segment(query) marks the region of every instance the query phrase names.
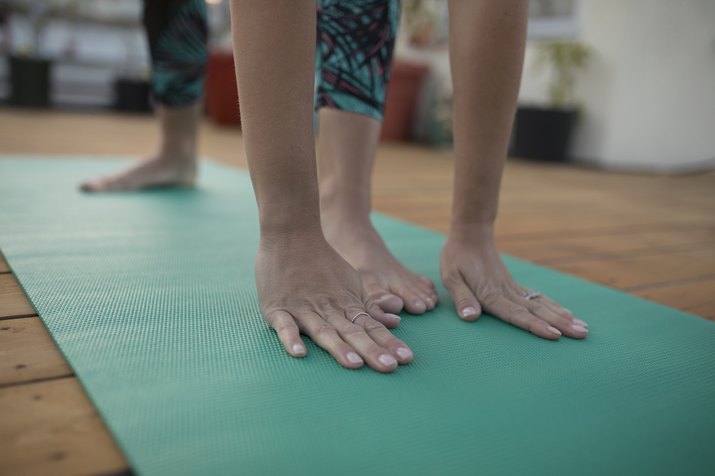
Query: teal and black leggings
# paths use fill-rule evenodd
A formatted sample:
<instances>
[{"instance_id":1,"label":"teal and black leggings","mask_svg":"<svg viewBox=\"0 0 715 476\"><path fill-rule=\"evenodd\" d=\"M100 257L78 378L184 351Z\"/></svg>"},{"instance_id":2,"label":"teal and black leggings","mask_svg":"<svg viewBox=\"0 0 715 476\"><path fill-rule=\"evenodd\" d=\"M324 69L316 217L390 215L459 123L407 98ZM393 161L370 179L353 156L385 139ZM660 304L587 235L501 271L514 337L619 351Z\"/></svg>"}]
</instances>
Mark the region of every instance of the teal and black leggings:
<instances>
[{"instance_id":1,"label":"teal and black leggings","mask_svg":"<svg viewBox=\"0 0 715 476\"><path fill-rule=\"evenodd\" d=\"M393 50L399 20L400 0L317 0L317 30L315 108L328 107L360 114L381 120L383 113L392 60ZM201 99L207 60L207 14L205 0L144 0L144 21L149 42L152 64L152 87L154 98L158 103L171 107L189 106Z\"/></svg>"}]
</instances>

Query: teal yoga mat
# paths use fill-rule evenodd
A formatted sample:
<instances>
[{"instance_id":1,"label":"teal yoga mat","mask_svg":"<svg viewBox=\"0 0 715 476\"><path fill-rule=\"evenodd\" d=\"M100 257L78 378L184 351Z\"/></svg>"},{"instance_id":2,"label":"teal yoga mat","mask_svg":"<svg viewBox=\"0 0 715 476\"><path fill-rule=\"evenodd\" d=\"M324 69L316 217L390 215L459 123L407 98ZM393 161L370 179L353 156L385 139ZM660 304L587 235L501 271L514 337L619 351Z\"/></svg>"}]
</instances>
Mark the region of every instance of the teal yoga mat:
<instances>
[{"instance_id":1,"label":"teal yoga mat","mask_svg":"<svg viewBox=\"0 0 715 476\"><path fill-rule=\"evenodd\" d=\"M420 317L405 317L396 334L415 349L415 362L388 376L370 370L346 371L312 344L305 360L287 358L272 331L263 324L255 299L252 267L257 240L256 209L248 175L237 170L209 163L203 164L200 189L101 195L82 195L75 186L82 178L116 169L127 162L9 157L0 161L0 249L137 473L149 475L430 475L715 474L715 325L700 318L508 257L507 263L520 282L550 294L591 324L587 340L545 341L488 316L473 324L459 321L445 292L440 288L441 305L435 311ZM373 217L395 254L415 270L438 280L437 259L443 236L379 215Z\"/></svg>"}]
</instances>

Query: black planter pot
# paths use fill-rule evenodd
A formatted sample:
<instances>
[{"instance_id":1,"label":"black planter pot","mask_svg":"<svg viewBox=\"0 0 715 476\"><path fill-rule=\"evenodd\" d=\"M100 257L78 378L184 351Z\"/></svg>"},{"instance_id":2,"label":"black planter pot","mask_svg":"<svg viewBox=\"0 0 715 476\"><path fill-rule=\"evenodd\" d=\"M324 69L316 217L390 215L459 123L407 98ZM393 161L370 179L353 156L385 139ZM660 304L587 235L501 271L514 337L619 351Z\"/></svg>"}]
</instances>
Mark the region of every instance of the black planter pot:
<instances>
[{"instance_id":1,"label":"black planter pot","mask_svg":"<svg viewBox=\"0 0 715 476\"><path fill-rule=\"evenodd\" d=\"M569 151L573 130L579 113L575 108L569 109L553 109L534 107L519 107L516 114L510 155L518 157L549 161L565 161L569 159Z\"/></svg>"},{"instance_id":2,"label":"black planter pot","mask_svg":"<svg viewBox=\"0 0 715 476\"><path fill-rule=\"evenodd\" d=\"M11 105L21 107L42 108L46 108L50 106L50 84L51 62L46 59L10 56L10 96L9 101Z\"/></svg>"},{"instance_id":3,"label":"black planter pot","mask_svg":"<svg viewBox=\"0 0 715 476\"><path fill-rule=\"evenodd\" d=\"M115 81L114 89L115 95L115 101L114 106L116 110L126 112L144 113L152 111L150 99L150 85L148 81L142 80L124 78L120 78Z\"/></svg>"}]
</instances>

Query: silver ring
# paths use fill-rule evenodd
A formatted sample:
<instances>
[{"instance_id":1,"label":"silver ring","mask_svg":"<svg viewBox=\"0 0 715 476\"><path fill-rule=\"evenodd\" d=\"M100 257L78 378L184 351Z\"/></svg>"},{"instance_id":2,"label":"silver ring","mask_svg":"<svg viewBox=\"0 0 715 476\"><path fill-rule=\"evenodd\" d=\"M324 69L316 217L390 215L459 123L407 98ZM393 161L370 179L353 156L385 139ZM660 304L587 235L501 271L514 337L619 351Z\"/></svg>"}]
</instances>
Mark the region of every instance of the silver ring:
<instances>
[{"instance_id":1,"label":"silver ring","mask_svg":"<svg viewBox=\"0 0 715 476\"><path fill-rule=\"evenodd\" d=\"M362 315L367 316L369 319L370 315L369 314L363 311L361 311L354 315L350 320L350 322L354 324L356 319Z\"/></svg>"},{"instance_id":2,"label":"silver ring","mask_svg":"<svg viewBox=\"0 0 715 476\"><path fill-rule=\"evenodd\" d=\"M526 291L521 295L527 300L531 300L539 298L542 294L541 292L537 291Z\"/></svg>"}]
</instances>

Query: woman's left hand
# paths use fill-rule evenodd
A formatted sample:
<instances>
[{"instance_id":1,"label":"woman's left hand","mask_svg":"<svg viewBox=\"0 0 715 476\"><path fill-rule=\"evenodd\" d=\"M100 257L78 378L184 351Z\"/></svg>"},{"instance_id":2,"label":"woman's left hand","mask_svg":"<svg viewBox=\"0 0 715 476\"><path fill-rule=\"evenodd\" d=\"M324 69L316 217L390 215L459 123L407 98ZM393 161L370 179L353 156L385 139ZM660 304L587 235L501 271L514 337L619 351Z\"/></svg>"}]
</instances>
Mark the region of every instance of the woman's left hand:
<instances>
[{"instance_id":1,"label":"woman's left hand","mask_svg":"<svg viewBox=\"0 0 715 476\"><path fill-rule=\"evenodd\" d=\"M499 255L491 231L470 236L466 239L449 237L442 251L440 259L441 277L444 285L452 297L458 314L464 321L476 321L483 311L545 339L557 340L563 335L577 339L585 338L588 333L587 324L575 318L571 312L542 294L532 299L525 298L531 291L516 283Z\"/></svg>"}]
</instances>

